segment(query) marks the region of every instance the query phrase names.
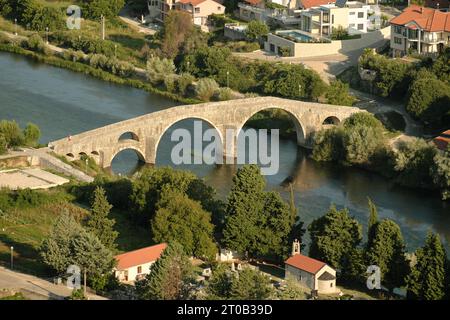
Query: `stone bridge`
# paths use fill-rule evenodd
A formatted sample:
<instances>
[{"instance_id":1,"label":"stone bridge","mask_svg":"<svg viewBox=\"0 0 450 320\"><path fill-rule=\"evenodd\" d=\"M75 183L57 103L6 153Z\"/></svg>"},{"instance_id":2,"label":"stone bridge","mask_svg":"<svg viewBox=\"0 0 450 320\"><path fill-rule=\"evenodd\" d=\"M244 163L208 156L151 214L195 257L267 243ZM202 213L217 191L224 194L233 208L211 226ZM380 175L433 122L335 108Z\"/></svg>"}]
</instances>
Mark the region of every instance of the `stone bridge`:
<instances>
[{"instance_id":1,"label":"stone bridge","mask_svg":"<svg viewBox=\"0 0 450 320\"><path fill-rule=\"evenodd\" d=\"M255 114L263 110L274 108L286 111L290 116L296 128L298 145L306 147L311 146L311 134L327 125L339 123L352 114L362 110L352 107L330 105L271 97L258 97L218 102L214 102L191 105L178 106L109 125L49 143L49 147L57 154L66 156L70 160L75 160L84 155L93 157L102 168L110 167L113 159L121 150L130 149L135 150L141 160L146 163L155 164L159 142L166 130L179 121L190 118L201 119L217 130L222 143L224 157L237 157L237 137L244 124ZM235 133L232 137L226 134L226 129L233 129ZM227 145L232 147L225 148Z\"/></svg>"}]
</instances>

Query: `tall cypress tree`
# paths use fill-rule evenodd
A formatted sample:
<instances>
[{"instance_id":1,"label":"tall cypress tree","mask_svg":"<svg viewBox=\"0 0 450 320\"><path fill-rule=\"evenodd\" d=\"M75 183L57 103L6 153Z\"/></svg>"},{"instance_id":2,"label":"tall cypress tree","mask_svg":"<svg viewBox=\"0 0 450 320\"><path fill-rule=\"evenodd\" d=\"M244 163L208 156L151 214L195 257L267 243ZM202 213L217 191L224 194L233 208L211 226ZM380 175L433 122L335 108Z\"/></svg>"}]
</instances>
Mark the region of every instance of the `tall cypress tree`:
<instances>
[{"instance_id":1,"label":"tall cypress tree","mask_svg":"<svg viewBox=\"0 0 450 320\"><path fill-rule=\"evenodd\" d=\"M396 223L389 219L385 219L373 226L373 237L367 248L366 254L369 265L376 265L380 267L383 284L392 291L394 288L403 286L405 282L405 278L409 272L409 264L405 255L405 246L400 228Z\"/></svg>"},{"instance_id":2,"label":"tall cypress tree","mask_svg":"<svg viewBox=\"0 0 450 320\"><path fill-rule=\"evenodd\" d=\"M429 232L424 246L416 250L415 254L416 258L416 262L410 274L407 279L407 295L409 299L426 300L439 300L444 298L445 294L445 284L446 278L445 269L447 261L445 250L438 235Z\"/></svg>"},{"instance_id":3,"label":"tall cypress tree","mask_svg":"<svg viewBox=\"0 0 450 320\"><path fill-rule=\"evenodd\" d=\"M103 244L109 249L113 250L116 246L115 241L119 233L113 229L115 224L115 220L108 217L112 207L109 203L106 197L105 190L101 187L97 186L94 192L94 196L91 207L91 214L88 218L86 226L87 231L91 232L98 237Z\"/></svg>"},{"instance_id":4,"label":"tall cypress tree","mask_svg":"<svg viewBox=\"0 0 450 320\"><path fill-rule=\"evenodd\" d=\"M378 222L378 214L376 206L369 197L368 199L369 214L368 227L368 244L370 244L374 236L374 230Z\"/></svg>"},{"instance_id":5,"label":"tall cypress tree","mask_svg":"<svg viewBox=\"0 0 450 320\"><path fill-rule=\"evenodd\" d=\"M233 179L233 185L228 197L225 214L225 226L223 232L223 242L226 247L243 253L249 251L251 254L257 244L258 238L258 229L257 224L259 216L263 209L263 204L265 181L261 175L259 167L255 165L246 165L239 169Z\"/></svg>"},{"instance_id":6,"label":"tall cypress tree","mask_svg":"<svg viewBox=\"0 0 450 320\"><path fill-rule=\"evenodd\" d=\"M146 278L136 283L136 290L140 299L153 300L172 300L187 299L189 295L189 288L188 284L192 281L193 269L191 263L186 255L182 246L176 242L170 242L159 259L152 265L150 274L147 275Z\"/></svg>"}]
</instances>

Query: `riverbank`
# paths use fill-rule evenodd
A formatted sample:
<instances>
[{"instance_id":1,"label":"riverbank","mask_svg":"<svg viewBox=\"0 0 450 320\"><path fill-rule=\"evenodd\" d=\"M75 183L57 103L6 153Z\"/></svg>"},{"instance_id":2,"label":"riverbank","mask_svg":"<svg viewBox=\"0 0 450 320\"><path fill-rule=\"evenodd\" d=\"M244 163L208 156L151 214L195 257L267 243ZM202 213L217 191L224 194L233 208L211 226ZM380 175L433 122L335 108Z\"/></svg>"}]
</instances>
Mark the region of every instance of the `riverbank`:
<instances>
[{"instance_id":1,"label":"riverbank","mask_svg":"<svg viewBox=\"0 0 450 320\"><path fill-rule=\"evenodd\" d=\"M181 97L175 94L156 88L149 84L137 79L123 78L112 74L103 70L78 62L68 61L56 56L49 56L29 50L10 44L0 44L0 51L21 55L38 62L47 64L55 67L67 69L76 72L83 73L101 80L117 84L129 86L137 89L141 89L153 94L156 94L168 99L185 104L191 104L200 103L201 101L194 99Z\"/></svg>"}]
</instances>

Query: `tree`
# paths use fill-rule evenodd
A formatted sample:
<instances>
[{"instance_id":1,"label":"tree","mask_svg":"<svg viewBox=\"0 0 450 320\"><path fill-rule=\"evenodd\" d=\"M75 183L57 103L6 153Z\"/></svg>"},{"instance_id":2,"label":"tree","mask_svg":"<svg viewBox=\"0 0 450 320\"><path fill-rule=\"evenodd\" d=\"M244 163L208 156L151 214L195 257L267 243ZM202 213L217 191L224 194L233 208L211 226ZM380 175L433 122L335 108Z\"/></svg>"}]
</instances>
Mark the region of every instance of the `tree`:
<instances>
[{"instance_id":1,"label":"tree","mask_svg":"<svg viewBox=\"0 0 450 320\"><path fill-rule=\"evenodd\" d=\"M373 128L380 131L386 130L385 129L383 125L373 114L366 112L359 112L353 114L349 117L344 120L343 124L346 129L348 129L360 126Z\"/></svg>"},{"instance_id":2,"label":"tree","mask_svg":"<svg viewBox=\"0 0 450 320\"><path fill-rule=\"evenodd\" d=\"M88 276L100 276L111 272L115 264L115 260L110 250L104 246L100 240L95 235L83 230L71 240L71 253L74 258L74 264L80 267L83 274L85 294L86 291L87 280Z\"/></svg>"},{"instance_id":3,"label":"tree","mask_svg":"<svg viewBox=\"0 0 450 320\"><path fill-rule=\"evenodd\" d=\"M358 246L362 239L362 227L354 218L350 217L347 209L337 210L333 204L325 215L313 221L308 228L311 237L310 256L319 260L326 262L334 268L341 269L344 260L348 260L354 248Z\"/></svg>"},{"instance_id":4,"label":"tree","mask_svg":"<svg viewBox=\"0 0 450 320\"><path fill-rule=\"evenodd\" d=\"M105 190L101 187L97 186L94 192L93 200L91 206L91 213L87 220L86 227L87 230L97 236L100 241L110 250L114 250L116 246L115 241L118 235L118 232L114 230L115 220L108 218L112 207L107 200Z\"/></svg>"},{"instance_id":5,"label":"tree","mask_svg":"<svg viewBox=\"0 0 450 320\"><path fill-rule=\"evenodd\" d=\"M84 230L80 224L68 213L63 213L55 222L47 238L45 238L40 248L40 253L44 263L51 267L59 273L64 273L70 265L74 265L79 266L84 274L84 281L86 287L87 276L99 276L110 272L114 266L115 261L111 252L100 241L96 236Z\"/></svg>"},{"instance_id":6,"label":"tree","mask_svg":"<svg viewBox=\"0 0 450 320\"><path fill-rule=\"evenodd\" d=\"M233 277L232 271L230 269L229 265L221 263L219 264L213 269L211 278L208 282L207 289L206 287L207 298L212 300L225 299L229 299L231 295L231 288Z\"/></svg>"},{"instance_id":7,"label":"tree","mask_svg":"<svg viewBox=\"0 0 450 320\"><path fill-rule=\"evenodd\" d=\"M168 75L175 74L175 66L172 60L164 58L155 57L151 57L147 62L147 77L150 82L155 85L161 84Z\"/></svg>"},{"instance_id":8,"label":"tree","mask_svg":"<svg viewBox=\"0 0 450 320\"><path fill-rule=\"evenodd\" d=\"M242 252L246 252L252 255L270 255L279 258L286 256L286 250L289 245L290 238L293 234L301 236L301 225L294 227L297 222L296 211L291 208L281 197L277 192L264 192L265 181L261 174L258 166L254 165L247 165L239 169L233 180L233 186L228 198L225 217L224 237L223 242L227 247Z\"/></svg>"},{"instance_id":9,"label":"tree","mask_svg":"<svg viewBox=\"0 0 450 320\"><path fill-rule=\"evenodd\" d=\"M75 261L72 250L71 243L74 237L82 232L83 230L80 224L67 212L65 212L57 218L47 238L45 238L40 247L40 254L43 262L51 267L59 273L66 272L68 266L75 263Z\"/></svg>"},{"instance_id":10,"label":"tree","mask_svg":"<svg viewBox=\"0 0 450 320\"><path fill-rule=\"evenodd\" d=\"M25 144L29 146L36 146L40 138L41 134L40 130L38 126L32 123L28 123L23 133Z\"/></svg>"},{"instance_id":11,"label":"tree","mask_svg":"<svg viewBox=\"0 0 450 320\"><path fill-rule=\"evenodd\" d=\"M431 175L432 169L435 165L434 159L438 151L434 145L428 144L425 140L419 139L414 139L409 141L399 142L396 154L396 162L395 169L398 173L397 182L403 185L426 188L432 188L434 185L432 174Z\"/></svg>"},{"instance_id":12,"label":"tree","mask_svg":"<svg viewBox=\"0 0 450 320\"><path fill-rule=\"evenodd\" d=\"M163 29L162 32L162 40L161 49L165 57L170 59L174 59L178 54L183 43L184 43L186 36L193 32L194 26L192 20L192 16L186 12L178 10L170 10L166 16L165 16Z\"/></svg>"},{"instance_id":13,"label":"tree","mask_svg":"<svg viewBox=\"0 0 450 320\"><path fill-rule=\"evenodd\" d=\"M281 289L277 290L276 295L277 298L281 300L306 300L307 298L306 290L294 280L287 280L284 287Z\"/></svg>"},{"instance_id":14,"label":"tree","mask_svg":"<svg viewBox=\"0 0 450 320\"><path fill-rule=\"evenodd\" d=\"M315 100L322 95L326 88L325 84L318 74L311 70L307 69L302 65L294 64L296 65L280 64L275 72L264 85L264 93L269 94L273 94L289 98L304 98L312 100Z\"/></svg>"},{"instance_id":15,"label":"tree","mask_svg":"<svg viewBox=\"0 0 450 320\"><path fill-rule=\"evenodd\" d=\"M269 31L269 27L262 21L258 20L251 20L248 24L245 33L246 37L249 39L256 41L260 40L262 36L266 36L267 35Z\"/></svg>"},{"instance_id":16,"label":"tree","mask_svg":"<svg viewBox=\"0 0 450 320\"><path fill-rule=\"evenodd\" d=\"M19 146L23 143L24 139L23 134L17 122L13 120L13 121L2 120L1 122L0 120L0 134L5 138L7 147L8 148Z\"/></svg>"},{"instance_id":17,"label":"tree","mask_svg":"<svg viewBox=\"0 0 450 320\"><path fill-rule=\"evenodd\" d=\"M438 128L448 122L450 118L450 85L442 81L437 79L435 75L427 71L423 72L419 71L418 75L410 87L408 94L408 99L406 107L407 111L415 117L423 121L429 122L433 127Z\"/></svg>"},{"instance_id":18,"label":"tree","mask_svg":"<svg viewBox=\"0 0 450 320\"><path fill-rule=\"evenodd\" d=\"M249 268L245 268L238 273L232 281L231 285L230 294L230 299L241 300L261 300L270 299L273 293L272 287L270 285L270 280L267 276L257 271Z\"/></svg>"},{"instance_id":19,"label":"tree","mask_svg":"<svg viewBox=\"0 0 450 320\"><path fill-rule=\"evenodd\" d=\"M450 199L450 146L447 146L447 150L443 154L439 153L435 154L434 161L435 165L432 167L431 172L433 179L434 183L441 188L442 192L442 199L445 200ZM1 146L1 141L0 144Z\"/></svg>"},{"instance_id":20,"label":"tree","mask_svg":"<svg viewBox=\"0 0 450 320\"><path fill-rule=\"evenodd\" d=\"M368 237L368 244L370 245L372 242L375 235L375 230L376 226L378 223L378 214L376 206L369 197L368 199L369 214L368 225L367 233Z\"/></svg>"},{"instance_id":21,"label":"tree","mask_svg":"<svg viewBox=\"0 0 450 320\"><path fill-rule=\"evenodd\" d=\"M356 126L346 130L343 139L343 145L345 146L346 162L354 164L367 164L378 149L382 147L384 143L384 138L383 133L379 130L375 129L371 127L363 126Z\"/></svg>"},{"instance_id":22,"label":"tree","mask_svg":"<svg viewBox=\"0 0 450 320\"><path fill-rule=\"evenodd\" d=\"M136 291L140 299L153 300L175 300L186 299L189 295L189 284L192 280L193 271L192 266L181 245L175 242L170 242L159 259L152 265L151 272L143 280L136 282Z\"/></svg>"},{"instance_id":23,"label":"tree","mask_svg":"<svg viewBox=\"0 0 450 320\"><path fill-rule=\"evenodd\" d=\"M265 179L261 176L259 167L255 165L246 165L239 169L233 179L233 184L228 197L225 213L225 225L223 233L223 242L226 247L243 253L248 251L253 253L258 240L258 236L259 230L256 224L263 209L262 199L265 186Z\"/></svg>"},{"instance_id":24,"label":"tree","mask_svg":"<svg viewBox=\"0 0 450 320\"><path fill-rule=\"evenodd\" d=\"M173 191L166 188L157 204L157 210L155 215L151 221L153 240L157 243L175 241L182 244L186 253L200 258L205 258L212 261L217 253L217 249L213 239L213 230L214 226L210 223L211 218L211 214L203 209L200 203L190 199L184 194L179 191Z\"/></svg>"},{"instance_id":25,"label":"tree","mask_svg":"<svg viewBox=\"0 0 450 320\"><path fill-rule=\"evenodd\" d=\"M339 105L350 106L355 102L355 98L349 94L349 85L340 81L341 80L334 80L330 85L325 94L327 104Z\"/></svg>"},{"instance_id":26,"label":"tree","mask_svg":"<svg viewBox=\"0 0 450 320\"><path fill-rule=\"evenodd\" d=\"M102 15L108 18L115 18L123 7L125 2L124 0L82 0L83 6L83 14L87 17L91 19L99 19Z\"/></svg>"},{"instance_id":27,"label":"tree","mask_svg":"<svg viewBox=\"0 0 450 320\"><path fill-rule=\"evenodd\" d=\"M408 298L418 300L439 300L444 298L445 292L445 280L446 255L445 250L438 235L429 232L424 246L416 250L415 254L416 258L416 262L412 269L412 270L406 281L407 285L407 294Z\"/></svg>"},{"instance_id":28,"label":"tree","mask_svg":"<svg viewBox=\"0 0 450 320\"><path fill-rule=\"evenodd\" d=\"M391 220L385 219L375 225L374 229L373 238L369 244L366 252L369 265L376 265L380 267L381 273L381 279L384 284L389 290L393 290L394 288L403 286L405 282L405 278L409 271L409 265L405 255L405 246L401 232L400 227Z\"/></svg>"}]
</instances>

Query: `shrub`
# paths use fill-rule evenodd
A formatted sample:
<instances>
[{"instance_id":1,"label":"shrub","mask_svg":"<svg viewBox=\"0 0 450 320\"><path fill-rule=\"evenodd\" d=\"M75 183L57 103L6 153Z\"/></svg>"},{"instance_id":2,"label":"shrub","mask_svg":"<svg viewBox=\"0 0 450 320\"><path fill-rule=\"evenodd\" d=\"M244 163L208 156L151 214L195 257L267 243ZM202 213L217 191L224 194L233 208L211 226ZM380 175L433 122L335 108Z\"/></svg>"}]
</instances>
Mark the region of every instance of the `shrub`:
<instances>
[{"instance_id":1,"label":"shrub","mask_svg":"<svg viewBox=\"0 0 450 320\"><path fill-rule=\"evenodd\" d=\"M38 126L32 123L28 123L26 127L23 132L24 139L24 143L28 146L29 146L33 147L37 145L41 135L41 132Z\"/></svg>"},{"instance_id":2,"label":"shrub","mask_svg":"<svg viewBox=\"0 0 450 320\"><path fill-rule=\"evenodd\" d=\"M382 146L384 142L383 133L375 128L366 126L356 126L346 130L344 137L344 143L346 154L346 161L353 164L368 164L370 159L378 148Z\"/></svg>"},{"instance_id":3,"label":"shrub","mask_svg":"<svg viewBox=\"0 0 450 320\"><path fill-rule=\"evenodd\" d=\"M162 59L158 57L151 57L147 63L147 75L148 79L151 83L155 85L160 84L164 81L164 78L170 74L175 74L175 66L172 60L164 58Z\"/></svg>"},{"instance_id":4,"label":"shrub","mask_svg":"<svg viewBox=\"0 0 450 320\"><path fill-rule=\"evenodd\" d=\"M28 40L24 43L27 49L38 52L48 55L50 54L50 50L47 46L42 38L37 34L34 34L28 38Z\"/></svg>"},{"instance_id":5,"label":"shrub","mask_svg":"<svg viewBox=\"0 0 450 320\"><path fill-rule=\"evenodd\" d=\"M93 55L89 55L89 63L92 67L97 68L106 69L108 63L108 59L105 55L99 54L91 54Z\"/></svg>"},{"instance_id":6,"label":"shrub","mask_svg":"<svg viewBox=\"0 0 450 320\"><path fill-rule=\"evenodd\" d=\"M264 22L257 20L253 20L248 23L247 28L245 32L247 38L253 40L258 40L263 36L267 35L269 31L269 27Z\"/></svg>"},{"instance_id":7,"label":"shrub","mask_svg":"<svg viewBox=\"0 0 450 320\"><path fill-rule=\"evenodd\" d=\"M164 79L164 84L167 91L174 93L177 91L177 84L179 76L175 74L168 74Z\"/></svg>"},{"instance_id":8,"label":"shrub","mask_svg":"<svg viewBox=\"0 0 450 320\"><path fill-rule=\"evenodd\" d=\"M184 73L179 77L177 79L177 84L176 82L177 88L177 92L182 95L187 95L187 90L188 92L189 87L191 87L195 79L195 77L188 73Z\"/></svg>"},{"instance_id":9,"label":"shrub","mask_svg":"<svg viewBox=\"0 0 450 320\"><path fill-rule=\"evenodd\" d=\"M196 88L196 94L198 98L204 101L209 101L214 94L219 88L219 86L215 80L210 78L203 78L198 81Z\"/></svg>"},{"instance_id":10,"label":"shrub","mask_svg":"<svg viewBox=\"0 0 450 320\"><path fill-rule=\"evenodd\" d=\"M314 144L313 149L312 158L317 161L339 161L344 158L344 150L343 141L344 131L342 127L334 127L330 129L324 129L316 133L314 137Z\"/></svg>"},{"instance_id":11,"label":"shrub","mask_svg":"<svg viewBox=\"0 0 450 320\"><path fill-rule=\"evenodd\" d=\"M7 148L15 147L20 145L23 144L24 140L23 134L18 124L14 121L9 121L4 120L0 121L0 133L4 138L6 141Z\"/></svg>"},{"instance_id":12,"label":"shrub","mask_svg":"<svg viewBox=\"0 0 450 320\"><path fill-rule=\"evenodd\" d=\"M224 101L233 99L233 90L229 88L223 87L225 88L220 88L215 92L214 96L215 100L220 101Z\"/></svg>"},{"instance_id":13,"label":"shrub","mask_svg":"<svg viewBox=\"0 0 450 320\"><path fill-rule=\"evenodd\" d=\"M384 130L384 126L383 125L373 114L366 112L359 112L357 113L351 115L351 116L344 120L343 124L345 128L350 128L358 126L363 126L368 127L375 128L379 130Z\"/></svg>"},{"instance_id":14,"label":"shrub","mask_svg":"<svg viewBox=\"0 0 450 320\"><path fill-rule=\"evenodd\" d=\"M335 105L341 105L350 106L355 102L355 98L349 94L349 85L338 80L331 82L330 86L329 86L325 95L327 103Z\"/></svg>"},{"instance_id":15,"label":"shrub","mask_svg":"<svg viewBox=\"0 0 450 320\"><path fill-rule=\"evenodd\" d=\"M71 49L67 49L62 53L62 57L66 60L72 61L75 62L84 62L85 58L85 53L79 50L76 51Z\"/></svg>"},{"instance_id":16,"label":"shrub","mask_svg":"<svg viewBox=\"0 0 450 320\"><path fill-rule=\"evenodd\" d=\"M3 134L0 133L0 155L5 154L7 151L7 143L6 139Z\"/></svg>"},{"instance_id":17,"label":"shrub","mask_svg":"<svg viewBox=\"0 0 450 320\"><path fill-rule=\"evenodd\" d=\"M292 55L291 52L290 48L288 47L281 47L279 50L280 55L283 57L288 57Z\"/></svg>"}]
</instances>

